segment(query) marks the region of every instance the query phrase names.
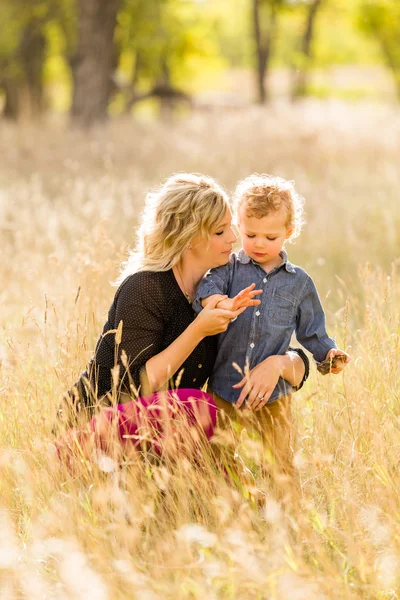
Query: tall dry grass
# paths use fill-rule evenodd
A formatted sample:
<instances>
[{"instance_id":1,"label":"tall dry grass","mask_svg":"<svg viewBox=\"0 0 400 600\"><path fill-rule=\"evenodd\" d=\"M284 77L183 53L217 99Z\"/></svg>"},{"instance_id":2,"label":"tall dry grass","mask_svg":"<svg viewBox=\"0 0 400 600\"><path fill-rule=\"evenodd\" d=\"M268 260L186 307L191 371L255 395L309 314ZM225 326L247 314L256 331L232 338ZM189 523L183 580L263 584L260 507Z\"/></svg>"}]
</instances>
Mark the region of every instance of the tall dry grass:
<instances>
[{"instance_id":1,"label":"tall dry grass","mask_svg":"<svg viewBox=\"0 0 400 600\"><path fill-rule=\"evenodd\" d=\"M85 135L62 126L0 126L0 211L1 279L0 346L1 365L0 444L0 598L13 598L134 598L140 600L174 598L303 600L324 599L396 599L400 593L399 416L400 214L398 210L400 115L389 107L308 103L292 108L283 106L243 113L199 115L169 124L118 122ZM209 173L231 190L237 180L251 172L272 172L295 180L307 203L308 225L295 246L289 248L291 260L304 266L314 276L326 307L329 327L342 346L351 347L353 361L342 377L321 377L315 373L295 399L295 462L302 488L295 502L286 503L272 492L257 441L242 435L235 451L252 475L233 483L217 471L206 452L193 466L186 458L155 466L134 458L117 469L112 461L81 462L75 477L55 458L51 429L58 400L89 359L114 291L110 284L131 241L146 189L178 169ZM255 497L266 498L261 508Z\"/></svg>"}]
</instances>

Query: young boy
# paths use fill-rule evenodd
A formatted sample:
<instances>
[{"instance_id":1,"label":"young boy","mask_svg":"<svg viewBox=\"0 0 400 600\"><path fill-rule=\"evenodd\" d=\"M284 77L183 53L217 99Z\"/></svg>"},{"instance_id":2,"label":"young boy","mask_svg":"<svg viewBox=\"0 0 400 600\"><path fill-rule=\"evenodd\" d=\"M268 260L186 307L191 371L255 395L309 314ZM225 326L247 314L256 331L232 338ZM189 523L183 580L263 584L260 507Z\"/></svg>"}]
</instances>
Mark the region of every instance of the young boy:
<instances>
[{"instance_id":1,"label":"young boy","mask_svg":"<svg viewBox=\"0 0 400 600\"><path fill-rule=\"evenodd\" d=\"M298 236L303 224L303 200L294 189L293 183L278 177L253 174L239 183L234 194L234 207L243 248L236 254L232 254L227 265L210 270L199 286L194 306L198 312L216 293L230 296L220 301L217 306L230 309L238 304L244 293L250 298L256 293L254 286L262 291L258 306L253 306L244 311L218 338L218 354L209 385L216 401L228 414L233 415L233 404L238 408L246 401L246 407L256 410L270 411L269 419L280 418L277 412L286 405L293 387L279 375L271 358L287 353L292 334L296 333L297 340L312 353L317 362L331 359L330 373L339 373L351 359L346 353L338 349L334 340L328 336L325 326L325 316L313 280L303 269L289 262L284 244ZM275 402L279 397L283 402Z\"/></svg>"}]
</instances>

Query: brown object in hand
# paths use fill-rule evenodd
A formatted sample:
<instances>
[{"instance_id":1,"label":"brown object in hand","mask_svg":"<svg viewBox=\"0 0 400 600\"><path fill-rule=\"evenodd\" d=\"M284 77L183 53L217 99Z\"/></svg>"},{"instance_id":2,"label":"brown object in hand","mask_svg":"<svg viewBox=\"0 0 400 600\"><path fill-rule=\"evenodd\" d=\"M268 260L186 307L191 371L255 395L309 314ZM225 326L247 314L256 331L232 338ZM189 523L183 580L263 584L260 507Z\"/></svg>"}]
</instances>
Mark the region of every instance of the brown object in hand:
<instances>
[{"instance_id":1,"label":"brown object in hand","mask_svg":"<svg viewBox=\"0 0 400 600\"><path fill-rule=\"evenodd\" d=\"M317 370L323 375L328 374L332 368L336 368L340 363L344 363L347 358L345 354L340 354L324 360L320 362L316 362Z\"/></svg>"}]
</instances>

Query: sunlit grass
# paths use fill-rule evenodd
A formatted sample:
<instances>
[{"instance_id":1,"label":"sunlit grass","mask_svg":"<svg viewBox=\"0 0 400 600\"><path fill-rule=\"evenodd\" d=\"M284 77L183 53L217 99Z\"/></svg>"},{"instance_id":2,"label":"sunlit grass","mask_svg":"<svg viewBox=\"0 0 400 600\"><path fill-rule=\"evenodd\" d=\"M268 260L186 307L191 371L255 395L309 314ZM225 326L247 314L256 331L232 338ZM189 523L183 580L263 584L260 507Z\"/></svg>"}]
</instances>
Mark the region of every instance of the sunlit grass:
<instances>
[{"instance_id":1,"label":"sunlit grass","mask_svg":"<svg viewBox=\"0 0 400 600\"><path fill-rule=\"evenodd\" d=\"M241 598L281 600L344 599L396 599L400 592L399 370L400 318L400 217L398 213L400 118L392 109L308 102L295 108L282 107L218 115L195 115L183 123L116 123L86 135L59 127L1 127L0 204L1 279L0 348L0 598L133 598L141 600L172 598ZM78 460L73 474L56 457L51 430L60 395L73 382L90 356L115 289L110 286L137 223L145 191L178 169L208 172L232 191L237 179L251 172L270 172L296 180L298 189L306 198L308 225L295 245L288 248L291 260L304 266L316 280L327 314L329 329L354 357L343 377L322 377L313 370L309 382L295 398L295 463L302 489L293 499L276 495L262 468L267 460L257 441L242 436L237 445L237 462L250 470L234 482L218 471L206 452L193 464L184 457L156 465L134 457L126 458L118 470L110 463Z\"/></svg>"}]
</instances>

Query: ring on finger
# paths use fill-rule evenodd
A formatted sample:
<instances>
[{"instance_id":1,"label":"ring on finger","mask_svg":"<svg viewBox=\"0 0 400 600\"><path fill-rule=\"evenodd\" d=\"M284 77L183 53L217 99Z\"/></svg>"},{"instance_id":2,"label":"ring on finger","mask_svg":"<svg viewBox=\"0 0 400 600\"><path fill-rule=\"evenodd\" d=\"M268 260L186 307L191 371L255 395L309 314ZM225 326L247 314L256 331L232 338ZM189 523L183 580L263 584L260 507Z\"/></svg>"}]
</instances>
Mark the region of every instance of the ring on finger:
<instances>
[{"instance_id":1,"label":"ring on finger","mask_svg":"<svg viewBox=\"0 0 400 600\"><path fill-rule=\"evenodd\" d=\"M264 397L264 395L259 393L257 396L261 401Z\"/></svg>"}]
</instances>

